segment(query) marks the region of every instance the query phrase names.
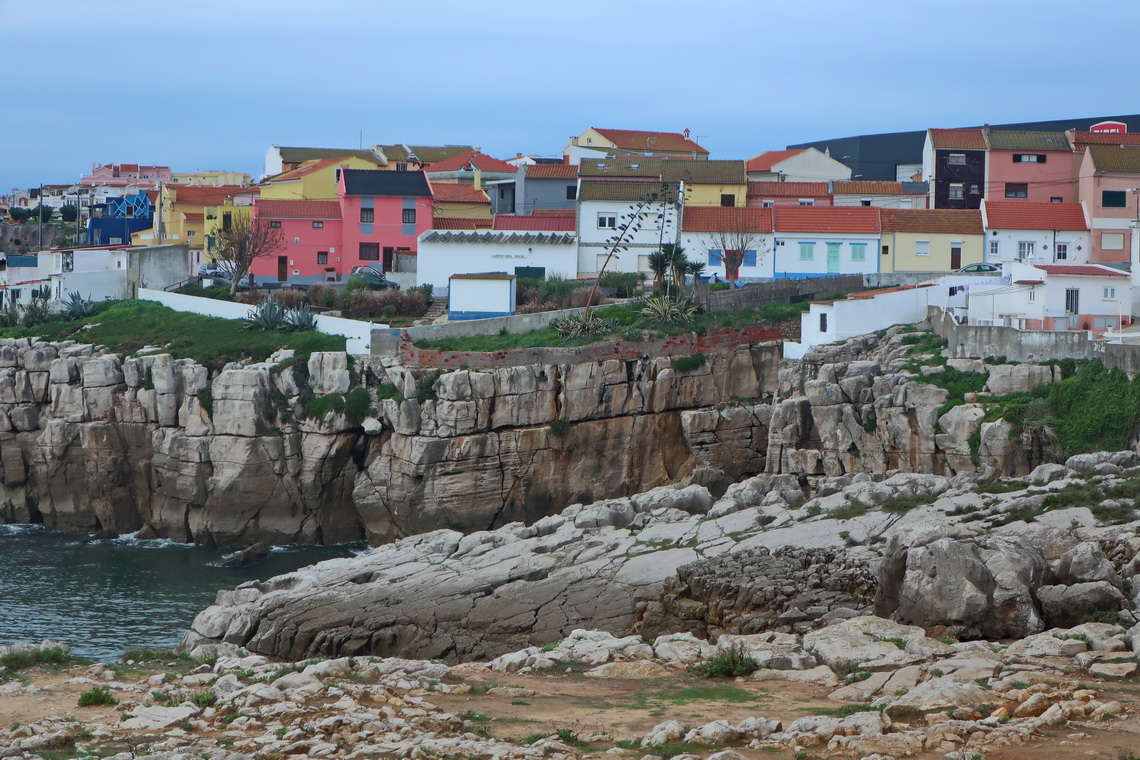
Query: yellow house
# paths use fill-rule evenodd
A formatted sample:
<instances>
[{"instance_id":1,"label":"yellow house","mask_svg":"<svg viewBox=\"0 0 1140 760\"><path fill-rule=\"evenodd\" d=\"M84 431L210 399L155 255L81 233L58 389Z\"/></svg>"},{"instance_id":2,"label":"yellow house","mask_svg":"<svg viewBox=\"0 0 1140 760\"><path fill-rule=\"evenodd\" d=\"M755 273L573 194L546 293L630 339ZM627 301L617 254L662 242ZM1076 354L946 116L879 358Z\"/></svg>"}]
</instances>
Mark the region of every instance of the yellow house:
<instances>
[{"instance_id":1,"label":"yellow house","mask_svg":"<svg viewBox=\"0 0 1140 760\"><path fill-rule=\"evenodd\" d=\"M563 155L569 158L569 163L578 163L582 158L605 155L616 156L627 156L631 155L699 159L707 159L709 152L689 137L689 129L679 133L635 130L625 130L591 127L577 137L570 137L570 144L563 150Z\"/></svg>"},{"instance_id":2,"label":"yellow house","mask_svg":"<svg viewBox=\"0 0 1140 760\"><path fill-rule=\"evenodd\" d=\"M342 165L352 169L377 170L376 162L359 157L349 155L306 161L299 167L265 179L261 185L260 197L264 199L279 200L336 200L339 180L339 172Z\"/></svg>"},{"instance_id":3,"label":"yellow house","mask_svg":"<svg viewBox=\"0 0 1140 760\"><path fill-rule=\"evenodd\" d=\"M684 203L689 206L722 207L745 207L747 203L747 177L744 160L695 160L672 158L621 157L581 159L578 174L582 179L607 179L652 180L681 183L684 189Z\"/></svg>"},{"instance_id":4,"label":"yellow house","mask_svg":"<svg viewBox=\"0 0 1140 760\"><path fill-rule=\"evenodd\" d=\"M253 209L252 205L235 205L232 197L226 199L224 203L204 209L204 259L210 261L215 261L215 251L214 238L219 229L228 229L231 224L240 217L250 218Z\"/></svg>"},{"instance_id":5,"label":"yellow house","mask_svg":"<svg viewBox=\"0 0 1140 760\"><path fill-rule=\"evenodd\" d=\"M192 173L171 173L170 183L182 185L237 185L241 186L250 185L251 175L247 173L213 170L204 170Z\"/></svg>"},{"instance_id":6,"label":"yellow house","mask_svg":"<svg viewBox=\"0 0 1140 760\"><path fill-rule=\"evenodd\" d=\"M881 208L880 213L881 228L880 239L880 272L953 272L969 264L980 263L984 260L984 233L980 210L918 209L895 209Z\"/></svg>"},{"instance_id":7,"label":"yellow house","mask_svg":"<svg viewBox=\"0 0 1140 760\"><path fill-rule=\"evenodd\" d=\"M152 244L162 242L176 242L188 244L192 251L201 251L204 246L206 223L206 210L223 204L242 188L238 186L204 186L164 184L160 189L155 215L155 225L152 229L139 232L132 236L132 244Z\"/></svg>"},{"instance_id":8,"label":"yellow house","mask_svg":"<svg viewBox=\"0 0 1140 760\"><path fill-rule=\"evenodd\" d=\"M486 192L474 185L443 182L432 182L433 202L433 216L437 218L470 219L491 219L490 201Z\"/></svg>"}]
</instances>

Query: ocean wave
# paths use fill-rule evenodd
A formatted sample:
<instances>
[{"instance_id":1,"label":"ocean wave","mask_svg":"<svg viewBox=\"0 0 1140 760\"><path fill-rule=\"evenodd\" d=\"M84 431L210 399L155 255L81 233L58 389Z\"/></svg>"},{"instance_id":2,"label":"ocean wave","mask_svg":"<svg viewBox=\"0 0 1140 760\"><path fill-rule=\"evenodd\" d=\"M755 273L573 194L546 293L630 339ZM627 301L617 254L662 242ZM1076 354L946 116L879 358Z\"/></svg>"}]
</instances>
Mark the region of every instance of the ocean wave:
<instances>
[{"instance_id":1,"label":"ocean wave","mask_svg":"<svg viewBox=\"0 0 1140 760\"><path fill-rule=\"evenodd\" d=\"M34 524L5 524L0 526L0 536L17 536L30 534L45 531L44 525Z\"/></svg>"}]
</instances>

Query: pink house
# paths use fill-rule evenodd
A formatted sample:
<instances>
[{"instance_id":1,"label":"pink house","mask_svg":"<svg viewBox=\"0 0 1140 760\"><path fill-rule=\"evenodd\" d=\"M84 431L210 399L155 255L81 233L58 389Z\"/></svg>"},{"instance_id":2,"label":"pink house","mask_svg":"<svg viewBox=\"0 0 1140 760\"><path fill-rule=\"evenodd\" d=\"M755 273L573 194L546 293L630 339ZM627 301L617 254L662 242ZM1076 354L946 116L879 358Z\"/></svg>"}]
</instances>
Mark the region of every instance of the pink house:
<instances>
[{"instance_id":1,"label":"pink house","mask_svg":"<svg viewBox=\"0 0 1140 760\"><path fill-rule=\"evenodd\" d=\"M1133 224L1140 216L1137 201L1140 190L1140 148L1090 145L1081 156L1078 182L1080 199L1089 215L1092 240L1090 260L1094 263L1125 264L1130 261L1134 235Z\"/></svg>"},{"instance_id":2,"label":"pink house","mask_svg":"<svg viewBox=\"0 0 1140 760\"><path fill-rule=\"evenodd\" d=\"M791 181L783 182L749 181L747 192L747 207L797 206L833 206L833 200L828 182L801 182Z\"/></svg>"},{"instance_id":3,"label":"pink house","mask_svg":"<svg viewBox=\"0 0 1140 760\"><path fill-rule=\"evenodd\" d=\"M327 270L346 271L341 269L342 235L341 204L336 201L281 200L253 199L253 218L269 219L269 226L281 229L286 242L286 249L276 255L255 259L252 269L254 276L284 281L291 277L310 277L326 275Z\"/></svg>"},{"instance_id":4,"label":"pink house","mask_svg":"<svg viewBox=\"0 0 1140 760\"><path fill-rule=\"evenodd\" d=\"M1073 203L1076 199L1076 188L1073 176L1074 157L1070 143L1064 132L998 131L983 130L986 134L989 147L986 166L986 189L984 197L995 200L1023 200L1031 202Z\"/></svg>"},{"instance_id":5,"label":"pink house","mask_svg":"<svg viewBox=\"0 0 1140 760\"><path fill-rule=\"evenodd\" d=\"M168 166L159 166L132 164L109 164L107 165L94 165L91 174L81 178L80 183L85 186L108 186L117 187L136 186L140 188L156 189L162 184L170 181L171 171Z\"/></svg>"},{"instance_id":6,"label":"pink house","mask_svg":"<svg viewBox=\"0 0 1140 760\"><path fill-rule=\"evenodd\" d=\"M433 216L433 195L431 185L424 172L361 170L341 168L338 193L343 223L341 265L348 268L340 271L350 271L353 266L383 264L384 271L391 271L396 254L415 255L418 235L431 228Z\"/></svg>"}]
</instances>

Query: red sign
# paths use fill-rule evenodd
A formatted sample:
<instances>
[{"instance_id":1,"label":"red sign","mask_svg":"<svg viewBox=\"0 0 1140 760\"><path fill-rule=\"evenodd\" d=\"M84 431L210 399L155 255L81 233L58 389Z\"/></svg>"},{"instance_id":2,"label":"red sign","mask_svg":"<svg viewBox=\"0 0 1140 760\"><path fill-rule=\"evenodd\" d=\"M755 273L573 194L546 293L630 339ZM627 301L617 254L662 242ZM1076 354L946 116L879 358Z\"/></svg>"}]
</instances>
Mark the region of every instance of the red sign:
<instances>
[{"instance_id":1,"label":"red sign","mask_svg":"<svg viewBox=\"0 0 1140 760\"><path fill-rule=\"evenodd\" d=\"M1089 127L1089 131L1095 133L1127 133L1128 129L1127 124L1117 121L1103 121Z\"/></svg>"}]
</instances>

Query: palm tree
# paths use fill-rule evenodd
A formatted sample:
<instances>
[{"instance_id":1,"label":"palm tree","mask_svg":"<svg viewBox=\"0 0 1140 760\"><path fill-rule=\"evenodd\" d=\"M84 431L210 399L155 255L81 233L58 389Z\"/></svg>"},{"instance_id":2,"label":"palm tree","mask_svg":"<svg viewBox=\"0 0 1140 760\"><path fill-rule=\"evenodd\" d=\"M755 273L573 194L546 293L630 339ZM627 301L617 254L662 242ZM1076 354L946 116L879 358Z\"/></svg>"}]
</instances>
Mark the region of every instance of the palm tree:
<instances>
[{"instance_id":1,"label":"palm tree","mask_svg":"<svg viewBox=\"0 0 1140 760\"><path fill-rule=\"evenodd\" d=\"M671 270L671 261L664 251L658 251L648 255L648 266L654 277L654 288L657 293L662 294L664 293L666 274Z\"/></svg>"},{"instance_id":2,"label":"palm tree","mask_svg":"<svg viewBox=\"0 0 1140 760\"><path fill-rule=\"evenodd\" d=\"M662 252L666 258L668 269L674 282L679 290L683 291L685 268L688 262L683 247L678 244L672 243L667 243L662 246Z\"/></svg>"},{"instance_id":3,"label":"palm tree","mask_svg":"<svg viewBox=\"0 0 1140 760\"><path fill-rule=\"evenodd\" d=\"M698 260L689 260L685 267L685 274L692 277L693 292L696 292L696 286L700 283L700 279L706 267L705 262Z\"/></svg>"}]
</instances>

